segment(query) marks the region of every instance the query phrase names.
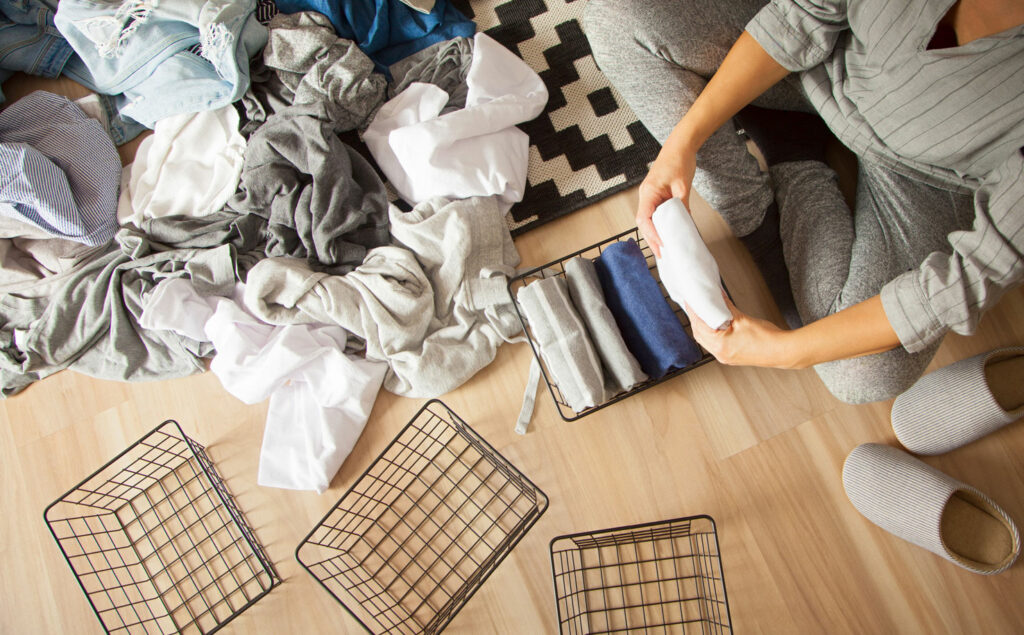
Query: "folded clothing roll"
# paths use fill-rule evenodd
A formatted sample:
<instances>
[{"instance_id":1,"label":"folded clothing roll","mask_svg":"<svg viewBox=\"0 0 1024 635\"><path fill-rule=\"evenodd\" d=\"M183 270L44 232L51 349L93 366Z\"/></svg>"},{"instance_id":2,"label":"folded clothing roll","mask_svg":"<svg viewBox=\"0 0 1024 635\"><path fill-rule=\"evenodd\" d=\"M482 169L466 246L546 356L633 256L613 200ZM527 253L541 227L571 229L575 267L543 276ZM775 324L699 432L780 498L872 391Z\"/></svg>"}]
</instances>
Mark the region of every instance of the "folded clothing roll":
<instances>
[{"instance_id":1,"label":"folded clothing roll","mask_svg":"<svg viewBox=\"0 0 1024 635\"><path fill-rule=\"evenodd\" d=\"M637 384L647 380L647 376L628 349L617 324L605 301L594 263L589 259L578 257L567 261L564 267L570 297L585 325L591 341L606 371L605 384L610 394L630 389Z\"/></svg>"},{"instance_id":2,"label":"folded clothing roll","mask_svg":"<svg viewBox=\"0 0 1024 635\"><path fill-rule=\"evenodd\" d=\"M517 292L517 300L525 313L535 342L539 347L546 366L568 406L577 412L604 402L606 398L603 374L599 358L588 337L583 322L571 303L566 282L562 277L551 277L534 282L523 287Z\"/></svg>"},{"instance_id":3,"label":"folded clothing roll","mask_svg":"<svg viewBox=\"0 0 1024 635\"><path fill-rule=\"evenodd\" d=\"M663 244L661 257L656 260L662 282L672 298L681 306L687 305L700 319L715 329L724 329L731 323L732 315L724 300L717 263L703 241L689 212L680 199L671 198L659 205L651 219Z\"/></svg>"},{"instance_id":4,"label":"folded clothing roll","mask_svg":"<svg viewBox=\"0 0 1024 635\"><path fill-rule=\"evenodd\" d=\"M651 377L661 378L671 370L685 367L699 360L702 355L698 346L687 333L664 297L657 283L651 275L645 258L640 248L633 239L610 244L595 262L596 270L604 292L605 300L617 323L628 348L638 360L642 369Z\"/></svg>"}]
</instances>

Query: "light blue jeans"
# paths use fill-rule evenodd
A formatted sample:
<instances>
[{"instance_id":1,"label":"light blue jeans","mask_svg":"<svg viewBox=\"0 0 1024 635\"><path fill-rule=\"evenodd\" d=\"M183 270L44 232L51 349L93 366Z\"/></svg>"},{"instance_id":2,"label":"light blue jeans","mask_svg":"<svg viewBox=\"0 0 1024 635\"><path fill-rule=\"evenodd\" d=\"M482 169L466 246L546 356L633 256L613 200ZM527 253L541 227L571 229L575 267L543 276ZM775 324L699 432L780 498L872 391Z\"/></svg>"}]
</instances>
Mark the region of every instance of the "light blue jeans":
<instances>
[{"instance_id":1,"label":"light blue jeans","mask_svg":"<svg viewBox=\"0 0 1024 635\"><path fill-rule=\"evenodd\" d=\"M17 71L48 78L53 78L63 74L92 90L96 89L92 76L54 24L54 13L50 6L39 0L0 0L0 83ZM124 99L118 96L103 96L100 101L106 111L109 130L113 141L119 145L132 139L145 129L140 123L119 116L119 108ZM0 91L0 104L6 99Z\"/></svg>"},{"instance_id":2,"label":"light blue jeans","mask_svg":"<svg viewBox=\"0 0 1024 635\"><path fill-rule=\"evenodd\" d=\"M267 29L256 20L254 0L61 0L54 23L81 59L98 92L111 95L123 93L125 100L120 113L152 128L156 121L173 115L219 108L238 100L249 88L249 62L267 43ZM196 54L188 49L200 44L201 54Z\"/></svg>"}]
</instances>

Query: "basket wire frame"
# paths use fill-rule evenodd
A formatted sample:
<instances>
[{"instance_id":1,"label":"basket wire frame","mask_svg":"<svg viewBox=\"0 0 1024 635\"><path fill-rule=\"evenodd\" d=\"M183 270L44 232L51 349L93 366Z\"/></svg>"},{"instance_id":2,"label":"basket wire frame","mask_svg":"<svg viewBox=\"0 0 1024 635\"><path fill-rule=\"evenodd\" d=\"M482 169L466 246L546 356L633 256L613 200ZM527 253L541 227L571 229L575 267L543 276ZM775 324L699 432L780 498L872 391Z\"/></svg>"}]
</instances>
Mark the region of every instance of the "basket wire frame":
<instances>
[{"instance_id":1,"label":"basket wire frame","mask_svg":"<svg viewBox=\"0 0 1024 635\"><path fill-rule=\"evenodd\" d=\"M692 330L689 319L684 310L672 300L660 279L653 252L638 229L634 228L556 260L524 272L509 281L508 288L516 311L535 357L540 364L543 377L561 418L565 421L574 421L679 375L695 369L713 360L713 356L701 347L702 355L700 359L686 367L672 370L660 378L652 378L614 396L604 402L577 412L569 406L549 372L517 298L517 291L535 278L565 277L565 263L576 257L595 259L611 244L632 239L636 241L646 259L648 267L673 311L687 332L692 336Z\"/></svg>"},{"instance_id":2,"label":"basket wire frame","mask_svg":"<svg viewBox=\"0 0 1024 635\"><path fill-rule=\"evenodd\" d=\"M547 509L548 497L440 401L429 401L295 550L298 561L367 631L380 633L436 633L442 630Z\"/></svg>"},{"instance_id":3,"label":"basket wire frame","mask_svg":"<svg viewBox=\"0 0 1024 635\"><path fill-rule=\"evenodd\" d=\"M714 521L708 515L684 518L557 537L550 544L556 603L561 633L569 635L625 632L722 634L733 632Z\"/></svg>"},{"instance_id":4,"label":"basket wire frame","mask_svg":"<svg viewBox=\"0 0 1024 635\"><path fill-rule=\"evenodd\" d=\"M167 420L47 507L43 517L105 631L109 633L155 634L215 632L282 582L203 448L184 433L176 421Z\"/></svg>"}]
</instances>

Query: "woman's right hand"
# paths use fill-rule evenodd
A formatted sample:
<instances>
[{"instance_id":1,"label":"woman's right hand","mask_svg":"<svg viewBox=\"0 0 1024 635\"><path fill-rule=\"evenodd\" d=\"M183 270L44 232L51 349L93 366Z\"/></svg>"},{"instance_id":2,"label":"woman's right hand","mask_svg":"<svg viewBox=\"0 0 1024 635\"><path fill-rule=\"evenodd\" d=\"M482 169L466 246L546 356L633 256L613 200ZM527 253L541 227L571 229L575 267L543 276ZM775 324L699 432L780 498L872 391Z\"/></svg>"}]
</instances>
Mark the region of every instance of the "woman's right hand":
<instances>
[{"instance_id":1,"label":"woman's right hand","mask_svg":"<svg viewBox=\"0 0 1024 635\"><path fill-rule=\"evenodd\" d=\"M639 187L639 201L636 217L636 224L644 238L651 247L656 257L660 258L662 244L652 221L653 212L661 203L673 197L682 200L689 210L689 194L695 171L696 152L680 145L671 143L671 138L664 146Z\"/></svg>"},{"instance_id":2,"label":"woman's right hand","mask_svg":"<svg viewBox=\"0 0 1024 635\"><path fill-rule=\"evenodd\" d=\"M659 258L662 245L651 219L657 206L671 197L678 197L689 208L689 196L696 165L696 153L710 135L740 110L788 74L788 70L772 58L748 32L743 31L713 76L679 122L671 132L639 189L639 203L636 218L636 225Z\"/></svg>"}]
</instances>

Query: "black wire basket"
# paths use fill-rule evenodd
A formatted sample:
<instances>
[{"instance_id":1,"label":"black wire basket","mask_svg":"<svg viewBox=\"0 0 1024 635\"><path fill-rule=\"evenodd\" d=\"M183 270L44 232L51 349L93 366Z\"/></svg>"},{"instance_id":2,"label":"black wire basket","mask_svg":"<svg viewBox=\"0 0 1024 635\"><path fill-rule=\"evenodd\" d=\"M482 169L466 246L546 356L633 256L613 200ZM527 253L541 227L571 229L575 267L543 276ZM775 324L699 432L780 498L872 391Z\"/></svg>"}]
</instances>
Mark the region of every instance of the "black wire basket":
<instances>
[{"instance_id":1,"label":"black wire basket","mask_svg":"<svg viewBox=\"0 0 1024 635\"><path fill-rule=\"evenodd\" d=\"M269 592L280 580L202 446L189 438L175 421L164 422L46 508L44 518L100 622L107 633L213 633Z\"/></svg>"},{"instance_id":2,"label":"black wire basket","mask_svg":"<svg viewBox=\"0 0 1024 635\"><path fill-rule=\"evenodd\" d=\"M378 633L437 633L443 629L547 509L548 497L442 403L435 400L428 402L295 550L298 561L367 631Z\"/></svg>"},{"instance_id":3,"label":"black wire basket","mask_svg":"<svg viewBox=\"0 0 1024 635\"><path fill-rule=\"evenodd\" d=\"M667 301L687 333L692 334L689 318L680 306L671 299L660 279L656 266L653 252L638 229L634 228L556 260L524 272L509 281L508 290L534 355L539 363L543 376L560 416L566 421L573 421L595 412L663 382L695 369L713 360L713 356L701 347L702 355L699 360L683 368L673 370L659 378L650 379L612 397L604 402L577 412L569 406L547 368L531 329L517 298L518 290L534 279L542 279L554 276L565 277L564 263L577 257L594 259L601 255L606 247L614 243L631 239L635 240L647 260L648 267Z\"/></svg>"},{"instance_id":4,"label":"black wire basket","mask_svg":"<svg viewBox=\"0 0 1024 635\"><path fill-rule=\"evenodd\" d=\"M714 520L704 515L557 537L550 543L557 611L561 633L571 635L627 632L719 634L732 632L731 622Z\"/></svg>"}]
</instances>

